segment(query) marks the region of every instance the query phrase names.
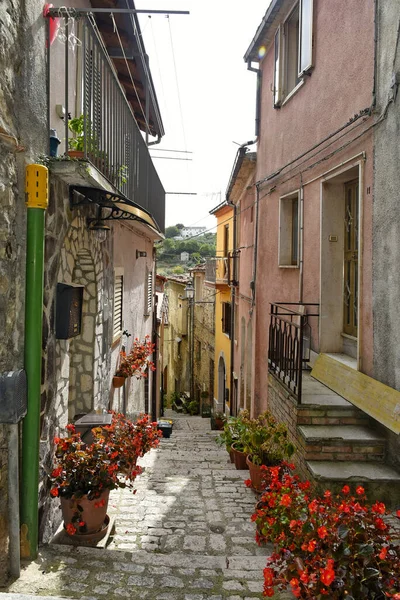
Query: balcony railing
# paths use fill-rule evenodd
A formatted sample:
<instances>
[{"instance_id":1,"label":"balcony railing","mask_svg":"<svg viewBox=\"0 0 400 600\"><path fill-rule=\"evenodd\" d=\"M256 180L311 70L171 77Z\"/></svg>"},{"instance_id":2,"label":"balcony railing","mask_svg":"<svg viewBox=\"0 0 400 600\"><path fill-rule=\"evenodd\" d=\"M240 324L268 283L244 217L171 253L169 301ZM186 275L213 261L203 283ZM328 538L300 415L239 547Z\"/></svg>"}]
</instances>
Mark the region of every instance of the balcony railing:
<instances>
[{"instance_id":1,"label":"balcony railing","mask_svg":"<svg viewBox=\"0 0 400 600\"><path fill-rule=\"evenodd\" d=\"M268 359L269 370L297 399L298 403L301 403L302 389L302 372L305 365L309 360L311 347L311 328L309 322L310 317L319 317L318 304L280 303L272 303L271 307L270 318ZM310 310L314 312L305 312Z\"/></svg>"},{"instance_id":2,"label":"balcony railing","mask_svg":"<svg viewBox=\"0 0 400 600\"><path fill-rule=\"evenodd\" d=\"M208 259L206 260L205 281L211 283L215 283L216 281L216 260L214 259Z\"/></svg>"},{"instance_id":3,"label":"balcony railing","mask_svg":"<svg viewBox=\"0 0 400 600\"><path fill-rule=\"evenodd\" d=\"M90 161L109 181L121 194L147 211L152 215L162 232L165 227L165 192L153 164L145 142L137 125L132 108L128 102L123 88L118 80L115 69L91 20L82 17L79 38L82 45L72 53L66 49L64 63L64 105L67 115L73 107L67 105L75 93L81 108L76 115L81 125L81 133L72 133L65 125L65 136L68 140L69 147L81 150L84 158ZM59 80L59 67L52 58L50 72L50 90L52 74ZM75 91L73 81L78 82Z\"/></svg>"}]
</instances>

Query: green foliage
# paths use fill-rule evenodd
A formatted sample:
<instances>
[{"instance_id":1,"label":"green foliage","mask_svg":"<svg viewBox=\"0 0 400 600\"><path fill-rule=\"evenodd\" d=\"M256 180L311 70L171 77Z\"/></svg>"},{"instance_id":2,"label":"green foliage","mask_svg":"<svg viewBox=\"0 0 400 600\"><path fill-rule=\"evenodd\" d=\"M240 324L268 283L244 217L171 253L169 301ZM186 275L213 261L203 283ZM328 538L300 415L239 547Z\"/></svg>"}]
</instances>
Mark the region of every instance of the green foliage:
<instances>
[{"instance_id":1,"label":"green foliage","mask_svg":"<svg viewBox=\"0 0 400 600\"><path fill-rule=\"evenodd\" d=\"M185 273L185 269L182 266L178 265L172 269L173 274L180 275L184 274Z\"/></svg>"},{"instance_id":2,"label":"green foliage","mask_svg":"<svg viewBox=\"0 0 400 600\"><path fill-rule=\"evenodd\" d=\"M168 226L165 231L165 235L167 239L172 238L179 235L179 229L176 227L178 226Z\"/></svg>"},{"instance_id":3,"label":"green foliage","mask_svg":"<svg viewBox=\"0 0 400 600\"><path fill-rule=\"evenodd\" d=\"M295 446L288 440L288 431L286 425L282 423L278 423L269 411L266 411L254 419L246 419L244 423L244 427L241 434L241 438L246 454L251 455L253 463L259 465L273 465L281 463L283 460L291 458L295 450Z\"/></svg>"}]
</instances>

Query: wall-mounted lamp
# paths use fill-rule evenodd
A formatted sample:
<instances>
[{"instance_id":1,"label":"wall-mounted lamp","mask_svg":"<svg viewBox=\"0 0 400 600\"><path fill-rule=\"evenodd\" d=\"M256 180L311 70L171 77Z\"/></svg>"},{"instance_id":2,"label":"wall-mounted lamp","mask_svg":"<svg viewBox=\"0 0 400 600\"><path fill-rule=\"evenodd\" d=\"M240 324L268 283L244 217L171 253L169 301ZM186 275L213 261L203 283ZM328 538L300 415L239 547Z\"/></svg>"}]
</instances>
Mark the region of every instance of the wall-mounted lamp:
<instances>
[{"instance_id":1,"label":"wall-mounted lamp","mask_svg":"<svg viewBox=\"0 0 400 600\"><path fill-rule=\"evenodd\" d=\"M105 241L108 231L110 231L110 226L106 225L104 221L100 219L88 219L88 230L94 232L96 238L100 243Z\"/></svg>"},{"instance_id":2,"label":"wall-mounted lamp","mask_svg":"<svg viewBox=\"0 0 400 600\"><path fill-rule=\"evenodd\" d=\"M146 251L142 251L136 250L136 258L145 257L147 257L147 253Z\"/></svg>"},{"instance_id":3,"label":"wall-mounted lamp","mask_svg":"<svg viewBox=\"0 0 400 600\"><path fill-rule=\"evenodd\" d=\"M186 299L191 300L193 300L194 296L195 290L192 283L189 283L185 288Z\"/></svg>"}]
</instances>

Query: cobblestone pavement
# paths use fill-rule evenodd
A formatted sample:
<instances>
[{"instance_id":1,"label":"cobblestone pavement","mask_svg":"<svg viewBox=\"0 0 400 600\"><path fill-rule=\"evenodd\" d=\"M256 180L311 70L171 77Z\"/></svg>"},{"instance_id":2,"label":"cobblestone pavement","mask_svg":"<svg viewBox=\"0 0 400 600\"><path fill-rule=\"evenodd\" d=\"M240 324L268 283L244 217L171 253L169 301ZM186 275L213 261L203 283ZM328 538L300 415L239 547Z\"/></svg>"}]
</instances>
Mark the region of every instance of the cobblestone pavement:
<instances>
[{"instance_id":1,"label":"cobblestone pavement","mask_svg":"<svg viewBox=\"0 0 400 600\"><path fill-rule=\"evenodd\" d=\"M174 430L170 439L163 439L159 449L152 451L140 461L145 471L136 481L137 494L133 495L128 490L116 490L110 497L109 514L115 513L115 532L106 549L92 548L80 548L52 544L41 547L38 559L24 567L20 579L8 587L6 592L75 598L86 600L119 600L126 598L153 600L248 600L262 597L262 571L271 548L259 548L254 541L254 526L250 520L256 498L253 492L242 483L248 476L248 471L238 471L230 464L228 454L215 443L216 432L210 430L209 419L174 415Z\"/></svg>"}]
</instances>

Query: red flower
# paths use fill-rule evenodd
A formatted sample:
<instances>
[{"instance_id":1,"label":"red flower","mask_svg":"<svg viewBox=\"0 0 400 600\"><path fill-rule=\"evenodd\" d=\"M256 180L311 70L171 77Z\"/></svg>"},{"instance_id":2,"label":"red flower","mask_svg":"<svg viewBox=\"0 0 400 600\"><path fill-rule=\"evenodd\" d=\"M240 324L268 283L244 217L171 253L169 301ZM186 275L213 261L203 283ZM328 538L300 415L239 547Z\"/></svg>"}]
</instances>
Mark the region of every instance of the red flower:
<instances>
[{"instance_id":1,"label":"red flower","mask_svg":"<svg viewBox=\"0 0 400 600\"><path fill-rule=\"evenodd\" d=\"M396 511L396 515L399 519L400 518L400 509Z\"/></svg>"},{"instance_id":2,"label":"red flower","mask_svg":"<svg viewBox=\"0 0 400 600\"><path fill-rule=\"evenodd\" d=\"M379 557L382 561L383 560L386 558L387 552L387 547L383 547L380 553L379 552Z\"/></svg>"},{"instance_id":3,"label":"red flower","mask_svg":"<svg viewBox=\"0 0 400 600\"><path fill-rule=\"evenodd\" d=\"M271 597L274 596L274 592L273 588L265 588L263 594L263 596L267 597Z\"/></svg>"},{"instance_id":4,"label":"red flower","mask_svg":"<svg viewBox=\"0 0 400 600\"><path fill-rule=\"evenodd\" d=\"M365 493L365 489L361 486L358 486L356 489L356 493L359 495L363 495Z\"/></svg>"},{"instance_id":5,"label":"red flower","mask_svg":"<svg viewBox=\"0 0 400 600\"><path fill-rule=\"evenodd\" d=\"M317 531L318 532L318 536L322 539L323 539L328 535L328 531L326 527L324 526L320 526Z\"/></svg>"},{"instance_id":6,"label":"red flower","mask_svg":"<svg viewBox=\"0 0 400 600\"><path fill-rule=\"evenodd\" d=\"M66 527L66 530L69 535L73 535L75 534L77 530L76 529L72 523L68 523Z\"/></svg>"},{"instance_id":7,"label":"red flower","mask_svg":"<svg viewBox=\"0 0 400 600\"><path fill-rule=\"evenodd\" d=\"M59 493L58 488L55 487L50 490L50 495L53 497L58 497Z\"/></svg>"},{"instance_id":8,"label":"red flower","mask_svg":"<svg viewBox=\"0 0 400 600\"><path fill-rule=\"evenodd\" d=\"M66 428L68 432L75 433L75 425L73 424L67 424Z\"/></svg>"},{"instance_id":9,"label":"red flower","mask_svg":"<svg viewBox=\"0 0 400 600\"><path fill-rule=\"evenodd\" d=\"M80 521L79 524L80 527L84 527L86 525L85 521Z\"/></svg>"},{"instance_id":10,"label":"red flower","mask_svg":"<svg viewBox=\"0 0 400 600\"><path fill-rule=\"evenodd\" d=\"M315 540L311 540L309 543L307 548L309 552L314 552L315 549L317 545L317 541Z\"/></svg>"},{"instance_id":11,"label":"red flower","mask_svg":"<svg viewBox=\"0 0 400 600\"><path fill-rule=\"evenodd\" d=\"M327 586L331 584L335 577L335 573L334 573L333 569L328 568L321 570L321 576L320 578L323 584Z\"/></svg>"},{"instance_id":12,"label":"red flower","mask_svg":"<svg viewBox=\"0 0 400 600\"><path fill-rule=\"evenodd\" d=\"M281 499L280 504L281 505L287 507L288 507L292 504L292 500L290 496L288 494L284 494Z\"/></svg>"},{"instance_id":13,"label":"red flower","mask_svg":"<svg viewBox=\"0 0 400 600\"><path fill-rule=\"evenodd\" d=\"M347 485L345 485L342 489L342 493L345 494L349 494L350 490L350 487Z\"/></svg>"},{"instance_id":14,"label":"red flower","mask_svg":"<svg viewBox=\"0 0 400 600\"><path fill-rule=\"evenodd\" d=\"M251 486L252 488L252 484L251 479L248 479L244 481L245 485L250 488Z\"/></svg>"}]
</instances>

